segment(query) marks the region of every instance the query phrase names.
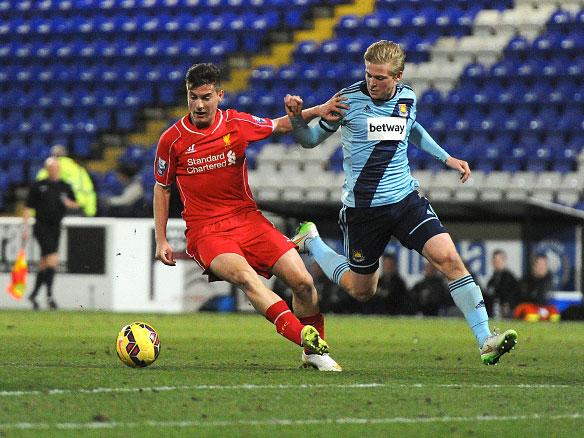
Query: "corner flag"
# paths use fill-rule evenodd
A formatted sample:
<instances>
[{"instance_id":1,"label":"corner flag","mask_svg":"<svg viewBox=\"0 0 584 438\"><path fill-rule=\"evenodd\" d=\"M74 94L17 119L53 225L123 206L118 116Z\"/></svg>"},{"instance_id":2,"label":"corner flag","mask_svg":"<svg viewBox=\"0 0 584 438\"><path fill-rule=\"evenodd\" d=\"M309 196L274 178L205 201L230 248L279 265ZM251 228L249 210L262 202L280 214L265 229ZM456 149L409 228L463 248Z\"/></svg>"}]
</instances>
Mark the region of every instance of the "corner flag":
<instances>
[{"instance_id":1,"label":"corner flag","mask_svg":"<svg viewBox=\"0 0 584 438\"><path fill-rule=\"evenodd\" d=\"M26 255L24 247L20 249L17 258L12 269L12 276L11 281L7 289L8 293L15 299L21 299L26 291L26 281L28 269L27 264Z\"/></svg>"}]
</instances>

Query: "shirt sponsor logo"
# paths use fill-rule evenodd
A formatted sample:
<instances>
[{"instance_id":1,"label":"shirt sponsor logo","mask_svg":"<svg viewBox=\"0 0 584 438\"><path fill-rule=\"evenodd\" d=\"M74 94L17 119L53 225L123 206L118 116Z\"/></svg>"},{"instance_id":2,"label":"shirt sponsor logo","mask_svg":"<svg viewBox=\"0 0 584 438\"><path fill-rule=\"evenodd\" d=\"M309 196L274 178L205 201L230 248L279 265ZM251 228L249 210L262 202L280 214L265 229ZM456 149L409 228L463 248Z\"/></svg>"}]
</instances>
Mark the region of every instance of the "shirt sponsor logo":
<instances>
[{"instance_id":1,"label":"shirt sponsor logo","mask_svg":"<svg viewBox=\"0 0 584 438\"><path fill-rule=\"evenodd\" d=\"M214 155L210 155L200 158L191 158L187 159L187 165L186 169L187 173L192 174L202 173L207 171L225 167L236 164L236 154L231 150L226 153L224 152Z\"/></svg>"},{"instance_id":2,"label":"shirt sponsor logo","mask_svg":"<svg viewBox=\"0 0 584 438\"><path fill-rule=\"evenodd\" d=\"M157 161L157 172L159 176L163 176L166 171L168 167L168 162L159 157Z\"/></svg>"},{"instance_id":3,"label":"shirt sponsor logo","mask_svg":"<svg viewBox=\"0 0 584 438\"><path fill-rule=\"evenodd\" d=\"M405 140L406 134L406 124L407 120L405 118L397 117L377 117L373 118L367 118L367 140L388 140L401 141Z\"/></svg>"}]
</instances>

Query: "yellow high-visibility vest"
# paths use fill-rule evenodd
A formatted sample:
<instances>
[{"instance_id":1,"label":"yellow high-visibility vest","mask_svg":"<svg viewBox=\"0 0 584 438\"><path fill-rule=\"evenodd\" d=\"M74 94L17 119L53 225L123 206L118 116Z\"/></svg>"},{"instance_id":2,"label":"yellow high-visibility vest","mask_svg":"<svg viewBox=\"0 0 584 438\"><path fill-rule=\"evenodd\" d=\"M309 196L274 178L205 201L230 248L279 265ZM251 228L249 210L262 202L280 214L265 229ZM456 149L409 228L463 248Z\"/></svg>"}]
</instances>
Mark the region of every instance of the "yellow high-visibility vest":
<instances>
[{"instance_id":1,"label":"yellow high-visibility vest","mask_svg":"<svg viewBox=\"0 0 584 438\"><path fill-rule=\"evenodd\" d=\"M79 205L85 216L95 216L97 209L97 200L96 195L92 181L86 169L75 162L72 158L63 156L57 158L60 168L60 178L71 186L76 198L75 200ZM43 168L37 173L36 180L46 179L48 176L47 170Z\"/></svg>"}]
</instances>

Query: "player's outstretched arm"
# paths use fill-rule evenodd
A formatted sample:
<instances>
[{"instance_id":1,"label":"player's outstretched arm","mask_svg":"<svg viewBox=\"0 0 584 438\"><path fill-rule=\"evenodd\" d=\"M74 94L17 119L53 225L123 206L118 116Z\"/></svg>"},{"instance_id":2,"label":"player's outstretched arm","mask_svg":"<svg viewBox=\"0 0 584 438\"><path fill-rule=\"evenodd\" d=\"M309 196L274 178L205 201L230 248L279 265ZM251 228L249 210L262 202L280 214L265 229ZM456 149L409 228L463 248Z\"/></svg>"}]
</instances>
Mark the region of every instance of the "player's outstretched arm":
<instances>
[{"instance_id":1,"label":"player's outstretched arm","mask_svg":"<svg viewBox=\"0 0 584 438\"><path fill-rule=\"evenodd\" d=\"M154 214L155 230L156 252L156 258L166 265L171 266L176 265L172 249L166 238L166 230L169 213L170 195L170 188L156 183L154 187L153 208Z\"/></svg>"},{"instance_id":2,"label":"player's outstretched arm","mask_svg":"<svg viewBox=\"0 0 584 438\"><path fill-rule=\"evenodd\" d=\"M318 125L310 127L307 123L310 119L305 117L305 111L302 110L303 102L299 96L286 95L284 100L286 111L293 131L294 139L305 148L313 148L322 142L338 129L339 123L345 113L345 110L349 108L345 101L345 97L337 94L323 104L317 107L321 119L325 120L335 128L331 128L321 120Z\"/></svg>"},{"instance_id":3,"label":"player's outstretched arm","mask_svg":"<svg viewBox=\"0 0 584 438\"><path fill-rule=\"evenodd\" d=\"M419 148L432 155L444 163L449 167L460 172L461 180L463 183L467 181L471 174L470 168L467 162L451 156L441 147L437 143L423 127L420 123L414 121L410 135L410 142Z\"/></svg>"}]
</instances>

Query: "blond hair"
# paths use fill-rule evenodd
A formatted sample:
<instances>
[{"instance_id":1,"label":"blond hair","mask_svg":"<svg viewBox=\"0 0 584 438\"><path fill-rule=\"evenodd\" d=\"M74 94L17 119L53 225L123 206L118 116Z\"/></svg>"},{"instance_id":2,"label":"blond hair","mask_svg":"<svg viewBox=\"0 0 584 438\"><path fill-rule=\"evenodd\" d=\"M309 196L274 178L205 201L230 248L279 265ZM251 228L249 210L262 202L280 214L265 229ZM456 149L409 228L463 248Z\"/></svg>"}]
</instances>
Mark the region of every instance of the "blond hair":
<instances>
[{"instance_id":1,"label":"blond hair","mask_svg":"<svg viewBox=\"0 0 584 438\"><path fill-rule=\"evenodd\" d=\"M406 57L405 52L401 46L394 42L386 40L380 40L370 45L365 52L364 56L364 60L373 64L379 65L386 64L391 64L392 66L391 73L395 76L404 71Z\"/></svg>"}]
</instances>

